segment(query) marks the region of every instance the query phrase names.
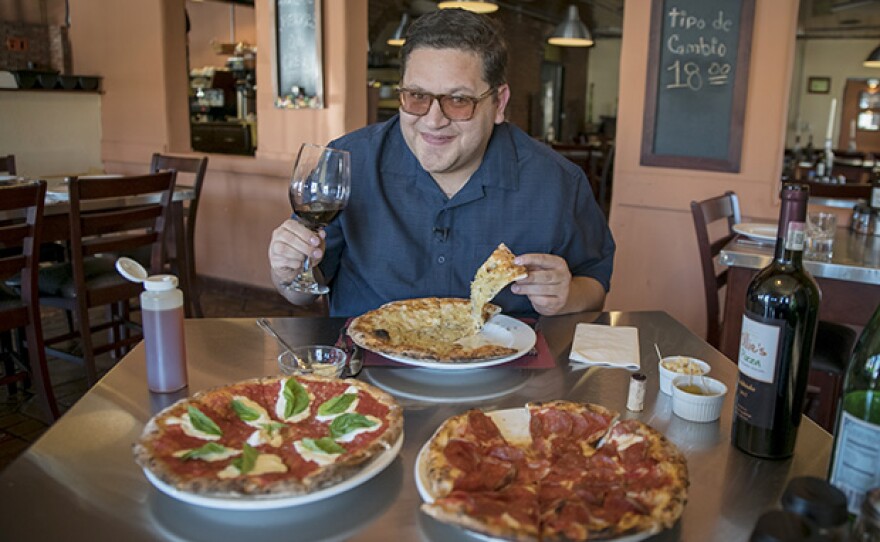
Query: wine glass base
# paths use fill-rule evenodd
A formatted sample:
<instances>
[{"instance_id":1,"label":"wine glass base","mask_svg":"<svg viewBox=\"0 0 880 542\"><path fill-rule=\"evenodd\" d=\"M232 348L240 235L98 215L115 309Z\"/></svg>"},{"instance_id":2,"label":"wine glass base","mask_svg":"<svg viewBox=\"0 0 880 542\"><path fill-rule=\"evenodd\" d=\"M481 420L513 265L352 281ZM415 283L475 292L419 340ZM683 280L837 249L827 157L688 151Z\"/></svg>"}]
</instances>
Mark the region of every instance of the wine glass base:
<instances>
[{"instance_id":1,"label":"wine glass base","mask_svg":"<svg viewBox=\"0 0 880 542\"><path fill-rule=\"evenodd\" d=\"M316 295L321 295L329 293L329 287L313 282L308 282L294 281L284 286L289 289L301 293Z\"/></svg>"}]
</instances>

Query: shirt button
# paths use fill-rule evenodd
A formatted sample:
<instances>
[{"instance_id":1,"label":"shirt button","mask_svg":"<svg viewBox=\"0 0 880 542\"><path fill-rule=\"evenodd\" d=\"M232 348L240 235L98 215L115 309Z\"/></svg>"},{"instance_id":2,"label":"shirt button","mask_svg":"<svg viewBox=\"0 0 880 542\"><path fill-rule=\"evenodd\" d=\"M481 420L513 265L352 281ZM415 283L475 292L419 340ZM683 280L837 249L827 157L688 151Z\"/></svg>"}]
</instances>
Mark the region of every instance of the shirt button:
<instances>
[{"instance_id":1,"label":"shirt button","mask_svg":"<svg viewBox=\"0 0 880 542\"><path fill-rule=\"evenodd\" d=\"M437 258L437 262L440 264L444 264L446 260L445 256L442 256L442 255Z\"/></svg>"}]
</instances>

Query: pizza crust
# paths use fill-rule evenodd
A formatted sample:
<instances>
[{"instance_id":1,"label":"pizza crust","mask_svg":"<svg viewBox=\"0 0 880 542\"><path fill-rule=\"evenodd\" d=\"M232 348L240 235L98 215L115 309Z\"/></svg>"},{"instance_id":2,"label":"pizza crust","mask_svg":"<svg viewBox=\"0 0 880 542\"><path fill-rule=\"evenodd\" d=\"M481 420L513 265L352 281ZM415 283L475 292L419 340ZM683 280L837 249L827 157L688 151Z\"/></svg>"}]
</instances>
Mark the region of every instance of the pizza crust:
<instances>
[{"instance_id":1,"label":"pizza crust","mask_svg":"<svg viewBox=\"0 0 880 542\"><path fill-rule=\"evenodd\" d=\"M173 456L173 452L198 446L196 439L184 436L169 423L170 419L180 417L190 405L215 415L211 418L229 435L241 435L241 442L229 442L230 436L220 440L223 446L234 449L242 447L245 439L253 430L238 418L224 417L213 410L228 401L234 395L244 395L264 408L272 417L272 422L283 423L274 416L274 401L281 384L288 377L270 377L253 379L205 390L171 405L155 415L146 424L139 439L133 446L134 461L164 483L178 490L209 497L233 497L274 498L307 494L343 481L360 472L369 461L392 447L402 435L403 422L402 409L392 396L377 388L353 379L339 380L310 375L296 376L297 381L315 391L332 386L335 395L354 385L360 394L365 394L385 411L382 417L384 428L370 433L368 443L359 443L332 464L311 468L305 476L297 476L287 463L288 471L282 474L242 475L226 479L217 478L216 472L220 468L231 463L234 458L218 461L216 467L205 470L204 462L195 459L189 466L185 460ZM285 438L281 447L262 445L256 447L259 452L292 456L293 442L304 436L299 431L309 420L285 425L281 430ZM310 420L319 406L314 400L309 407L312 412Z\"/></svg>"}]
</instances>

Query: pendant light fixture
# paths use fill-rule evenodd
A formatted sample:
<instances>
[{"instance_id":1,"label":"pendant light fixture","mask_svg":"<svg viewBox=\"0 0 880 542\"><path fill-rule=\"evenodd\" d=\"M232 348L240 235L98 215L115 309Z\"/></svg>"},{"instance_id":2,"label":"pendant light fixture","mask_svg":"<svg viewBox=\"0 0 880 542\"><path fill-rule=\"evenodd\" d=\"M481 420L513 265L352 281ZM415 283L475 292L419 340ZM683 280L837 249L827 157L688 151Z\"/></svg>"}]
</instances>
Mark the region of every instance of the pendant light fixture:
<instances>
[{"instance_id":1,"label":"pendant light fixture","mask_svg":"<svg viewBox=\"0 0 880 542\"><path fill-rule=\"evenodd\" d=\"M567 14L565 20L557 26L550 38L548 39L548 43L552 45L571 47L587 47L592 46L594 42L589 31L580 18L578 7L573 4L568 7Z\"/></svg>"},{"instance_id":2,"label":"pendant light fixture","mask_svg":"<svg viewBox=\"0 0 880 542\"><path fill-rule=\"evenodd\" d=\"M491 13L496 11L500 8L494 1L486 0L479 1L477 0L449 0L445 1L441 1L436 6L441 9L447 9L456 8L474 12L477 13Z\"/></svg>"},{"instance_id":3,"label":"pendant light fixture","mask_svg":"<svg viewBox=\"0 0 880 542\"><path fill-rule=\"evenodd\" d=\"M880 46L876 47L864 61L862 66L873 68L880 68Z\"/></svg>"},{"instance_id":4,"label":"pendant light fixture","mask_svg":"<svg viewBox=\"0 0 880 542\"><path fill-rule=\"evenodd\" d=\"M410 19L408 13L403 13L401 20L391 37L388 38L386 42L388 45L401 47L404 44L406 32L409 25Z\"/></svg>"}]
</instances>

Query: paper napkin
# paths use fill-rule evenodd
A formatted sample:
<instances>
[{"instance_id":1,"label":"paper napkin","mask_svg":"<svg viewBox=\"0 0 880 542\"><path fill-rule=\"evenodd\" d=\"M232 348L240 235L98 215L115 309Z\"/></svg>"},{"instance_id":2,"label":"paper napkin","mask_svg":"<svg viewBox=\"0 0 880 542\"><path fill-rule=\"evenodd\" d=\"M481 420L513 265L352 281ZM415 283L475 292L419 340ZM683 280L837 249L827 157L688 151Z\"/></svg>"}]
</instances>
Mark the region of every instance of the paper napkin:
<instances>
[{"instance_id":1,"label":"paper napkin","mask_svg":"<svg viewBox=\"0 0 880 542\"><path fill-rule=\"evenodd\" d=\"M579 323L576 328L569 360L587 365L622 368L634 371L640 369L640 360L638 334L638 329L634 327L622 326L616 327L595 324Z\"/></svg>"}]
</instances>

